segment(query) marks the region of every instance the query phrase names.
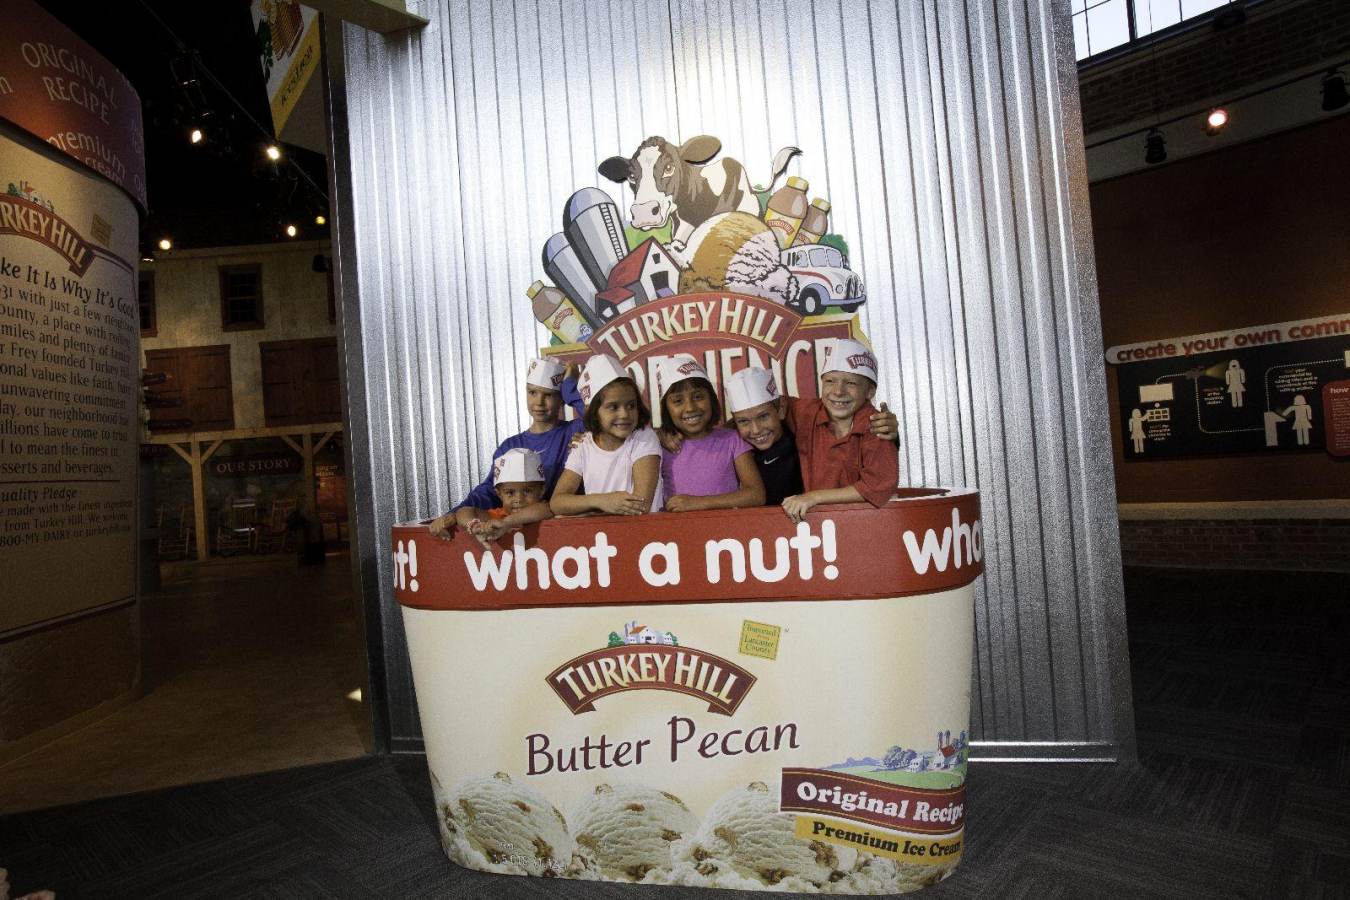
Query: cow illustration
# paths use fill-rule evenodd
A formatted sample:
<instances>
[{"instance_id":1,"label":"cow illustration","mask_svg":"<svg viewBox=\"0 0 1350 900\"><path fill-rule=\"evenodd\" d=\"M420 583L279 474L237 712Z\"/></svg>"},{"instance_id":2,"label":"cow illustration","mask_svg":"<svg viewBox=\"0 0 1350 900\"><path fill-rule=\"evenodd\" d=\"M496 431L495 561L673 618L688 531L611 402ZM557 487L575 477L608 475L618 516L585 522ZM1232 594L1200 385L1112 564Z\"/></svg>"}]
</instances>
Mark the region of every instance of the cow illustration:
<instances>
[{"instance_id":1,"label":"cow illustration","mask_svg":"<svg viewBox=\"0 0 1350 900\"><path fill-rule=\"evenodd\" d=\"M744 165L729 156L716 163L706 164L722 150L720 139L707 135L698 135L677 146L659 136L650 137L642 142L631 158L616 156L604 160L598 167L599 174L617 183L628 183L634 194L629 220L634 228L646 231L657 229L673 219L672 248L682 250L694 229L714 215L738 211L760 216L759 200L752 189ZM774 156L771 178L766 190L771 190L793 157L801 153L799 148L787 146Z\"/></svg>"}]
</instances>

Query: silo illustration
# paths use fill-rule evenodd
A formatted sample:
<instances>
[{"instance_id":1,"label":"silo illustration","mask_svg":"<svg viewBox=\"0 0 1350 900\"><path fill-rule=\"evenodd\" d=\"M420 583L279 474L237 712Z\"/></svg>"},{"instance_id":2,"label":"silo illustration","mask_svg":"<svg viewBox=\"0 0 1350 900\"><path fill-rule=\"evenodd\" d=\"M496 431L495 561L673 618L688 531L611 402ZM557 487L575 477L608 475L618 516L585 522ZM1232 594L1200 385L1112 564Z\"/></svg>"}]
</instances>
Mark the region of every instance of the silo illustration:
<instances>
[{"instance_id":1,"label":"silo illustration","mask_svg":"<svg viewBox=\"0 0 1350 900\"><path fill-rule=\"evenodd\" d=\"M563 221L564 231L598 290L606 289L610 271L628 252L619 209L611 197L603 191L591 186L577 191L569 199L565 207Z\"/></svg>"},{"instance_id":2,"label":"silo illustration","mask_svg":"<svg viewBox=\"0 0 1350 900\"><path fill-rule=\"evenodd\" d=\"M545 270L553 282L573 300L592 328L599 328L601 321L596 311L595 296L598 288L590 277L577 252L564 233L560 232L550 237L544 247L542 259Z\"/></svg>"}]
</instances>

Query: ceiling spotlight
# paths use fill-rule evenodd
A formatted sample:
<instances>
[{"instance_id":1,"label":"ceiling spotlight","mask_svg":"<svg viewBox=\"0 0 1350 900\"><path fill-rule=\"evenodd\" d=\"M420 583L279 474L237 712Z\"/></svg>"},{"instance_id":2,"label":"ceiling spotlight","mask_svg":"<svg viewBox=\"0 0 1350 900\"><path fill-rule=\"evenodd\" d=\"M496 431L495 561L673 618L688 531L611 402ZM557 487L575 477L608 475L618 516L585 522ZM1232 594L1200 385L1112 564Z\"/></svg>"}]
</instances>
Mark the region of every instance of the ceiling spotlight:
<instances>
[{"instance_id":1,"label":"ceiling spotlight","mask_svg":"<svg viewBox=\"0 0 1350 900\"><path fill-rule=\"evenodd\" d=\"M297 236L298 232L298 228L293 224L286 225L285 232L289 238L293 238Z\"/></svg>"},{"instance_id":2,"label":"ceiling spotlight","mask_svg":"<svg viewBox=\"0 0 1350 900\"><path fill-rule=\"evenodd\" d=\"M194 127L189 131L189 140L193 145L200 143L204 140L205 136L202 129Z\"/></svg>"},{"instance_id":3,"label":"ceiling spotlight","mask_svg":"<svg viewBox=\"0 0 1350 900\"><path fill-rule=\"evenodd\" d=\"M1205 130L1208 135L1213 136L1217 135L1225 128L1229 121L1229 116L1225 108L1219 107L1210 111L1206 119Z\"/></svg>"},{"instance_id":4,"label":"ceiling spotlight","mask_svg":"<svg viewBox=\"0 0 1350 900\"><path fill-rule=\"evenodd\" d=\"M1162 133L1158 128L1151 128L1147 134L1145 145L1146 150L1145 161L1149 164L1157 164L1165 161L1167 157L1165 146L1166 142Z\"/></svg>"},{"instance_id":5,"label":"ceiling spotlight","mask_svg":"<svg viewBox=\"0 0 1350 900\"><path fill-rule=\"evenodd\" d=\"M1350 103L1350 95L1347 91L1345 75L1339 70L1331 70L1326 73L1322 80L1321 90L1322 96L1321 108L1325 111L1331 111L1339 109Z\"/></svg>"},{"instance_id":6,"label":"ceiling spotlight","mask_svg":"<svg viewBox=\"0 0 1350 900\"><path fill-rule=\"evenodd\" d=\"M163 251L168 251L172 249L172 242L169 238L165 237L158 242L159 249Z\"/></svg>"},{"instance_id":7,"label":"ceiling spotlight","mask_svg":"<svg viewBox=\"0 0 1350 900\"><path fill-rule=\"evenodd\" d=\"M275 145L268 145L265 150L265 153L268 158L274 162L280 160L282 154L280 148Z\"/></svg>"},{"instance_id":8,"label":"ceiling spotlight","mask_svg":"<svg viewBox=\"0 0 1350 900\"><path fill-rule=\"evenodd\" d=\"M323 214L319 214L315 216L314 223L318 226L322 226L326 225L326 218Z\"/></svg>"}]
</instances>

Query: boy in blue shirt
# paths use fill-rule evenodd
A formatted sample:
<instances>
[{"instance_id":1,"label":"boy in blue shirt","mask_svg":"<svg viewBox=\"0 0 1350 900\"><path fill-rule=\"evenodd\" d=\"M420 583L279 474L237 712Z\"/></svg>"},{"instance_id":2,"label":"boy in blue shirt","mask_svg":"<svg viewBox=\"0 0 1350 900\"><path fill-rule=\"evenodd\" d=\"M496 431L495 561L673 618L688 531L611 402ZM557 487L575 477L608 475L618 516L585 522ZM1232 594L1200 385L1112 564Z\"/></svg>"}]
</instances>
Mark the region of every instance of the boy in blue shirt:
<instances>
[{"instance_id":1,"label":"boy in blue shirt","mask_svg":"<svg viewBox=\"0 0 1350 900\"><path fill-rule=\"evenodd\" d=\"M526 375L526 404L531 420L530 428L503 441L493 455L494 461L517 447L538 453L545 476L543 499L548 500L551 496L574 438L584 430L584 407L576 388L576 378L557 361L544 358L531 359ZM493 484L493 477L490 472L452 511L432 521L429 526L432 533L448 540L452 535L452 526L466 527L477 518L473 511L494 509L503 506ZM579 413L572 421L561 421L560 416L564 401Z\"/></svg>"}]
</instances>

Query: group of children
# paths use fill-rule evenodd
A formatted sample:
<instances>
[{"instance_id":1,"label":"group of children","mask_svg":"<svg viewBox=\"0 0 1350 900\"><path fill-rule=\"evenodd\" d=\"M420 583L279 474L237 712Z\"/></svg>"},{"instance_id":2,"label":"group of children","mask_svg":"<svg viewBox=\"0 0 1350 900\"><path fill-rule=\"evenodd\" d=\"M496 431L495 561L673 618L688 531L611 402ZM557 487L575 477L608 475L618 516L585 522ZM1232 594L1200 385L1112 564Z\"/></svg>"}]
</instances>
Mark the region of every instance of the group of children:
<instances>
[{"instance_id":1,"label":"group of children","mask_svg":"<svg viewBox=\"0 0 1350 900\"><path fill-rule=\"evenodd\" d=\"M839 339L826 347L821 367L819 399L799 399L781 395L770 370L749 367L730 376L725 389L732 427L727 427L717 391L705 370L688 354L667 360L656 370L656 393L664 419L658 432L632 378L615 357L597 354L588 360L577 378L555 360L532 359L526 374L526 399L532 425L498 446L491 474L453 510L429 524L433 534L449 539L456 524L486 544L519 527L557 515L609 514L620 515L778 505L796 522L817 504L867 502L879 507L888 502L898 482L897 422L893 413L872 406L877 380L876 356L857 340ZM559 417L565 402L579 413L571 422Z\"/></svg>"}]
</instances>

